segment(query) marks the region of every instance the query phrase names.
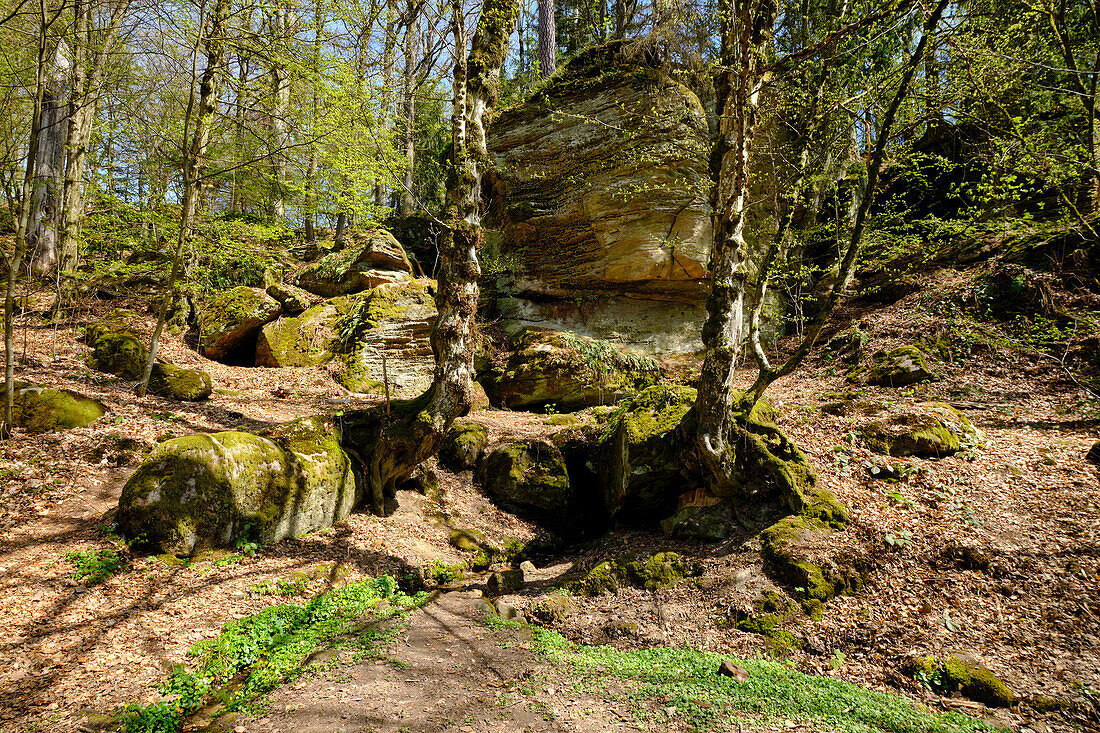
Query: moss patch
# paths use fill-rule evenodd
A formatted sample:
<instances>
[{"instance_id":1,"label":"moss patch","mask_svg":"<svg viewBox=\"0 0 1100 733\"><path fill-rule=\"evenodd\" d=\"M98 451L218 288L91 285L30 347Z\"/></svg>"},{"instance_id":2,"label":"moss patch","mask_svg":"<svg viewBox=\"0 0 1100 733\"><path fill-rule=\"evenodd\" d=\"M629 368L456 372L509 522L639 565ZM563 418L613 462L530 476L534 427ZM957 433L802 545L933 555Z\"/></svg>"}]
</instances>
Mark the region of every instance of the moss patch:
<instances>
[{"instance_id":1,"label":"moss patch","mask_svg":"<svg viewBox=\"0 0 1100 733\"><path fill-rule=\"evenodd\" d=\"M86 359L88 366L95 370L117 375L122 378L133 381L140 380L143 376L149 353L145 345L128 331L107 331L100 325L95 329L96 339L93 345L93 350Z\"/></svg>"},{"instance_id":2,"label":"moss patch","mask_svg":"<svg viewBox=\"0 0 1100 733\"><path fill-rule=\"evenodd\" d=\"M476 466L488 444L488 429L485 425L471 421L456 421L445 436L441 444L439 452L439 461L446 467L456 471L471 470Z\"/></svg>"},{"instance_id":3,"label":"moss patch","mask_svg":"<svg viewBox=\"0 0 1100 733\"><path fill-rule=\"evenodd\" d=\"M801 515L784 517L760 534L762 554L772 575L778 580L792 587L802 600L803 608L812 616L819 616L824 604L839 594L859 592L865 582L867 563L863 558L847 556L834 550L832 538L836 530L818 518ZM828 552L828 563L817 559L823 552Z\"/></svg>"},{"instance_id":4,"label":"moss patch","mask_svg":"<svg viewBox=\"0 0 1100 733\"><path fill-rule=\"evenodd\" d=\"M646 590L654 590L673 587L681 578L703 574L703 565L698 561L687 558L675 552L666 551L647 556L629 556L600 562L581 577L568 582L564 588L577 595L594 596L617 592L621 583Z\"/></svg>"},{"instance_id":5,"label":"moss patch","mask_svg":"<svg viewBox=\"0 0 1100 733\"><path fill-rule=\"evenodd\" d=\"M169 399L181 401L200 401L208 398L212 392L212 381L210 375L205 371L188 369L164 363L154 363L147 390L151 393Z\"/></svg>"},{"instance_id":6,"label":"moss patch","mask_svg":"<svg viewBox=\"0 0 1100 733\"><path fill-rule=\"evenodd\" d=\"M32 433L54 432L74 428L82 427L102 417L106 409L100 402L75 392L31 385L17 380L14 384L13 407L13 424Z\"/></svg>"},{"instance_id":7,"label":"moss patch","mask_svg":"<svg viewBox=\"0 0 1100 733\"><path fill-rule=\"evenodd\" d=\"M861 425L860 431L864 440L871 449L883 454L898 456L940 457L953 454L978 444L983 440L983 436L967 418L951 406L936 402L891 409L886 415Z\"/></svg>"},{"instance_id":8,"label":"moss patch","mask_svg":"<svg viewBox=\"0 0 1100 733\"><path fill-rule=\"evenodd\" d=\"M915 346L903 346L884 354L876 355L867 374L867 384L889 387L901 387L934 379L934 375L928 367L923 352Z\"/></svg>"}]
</instances>

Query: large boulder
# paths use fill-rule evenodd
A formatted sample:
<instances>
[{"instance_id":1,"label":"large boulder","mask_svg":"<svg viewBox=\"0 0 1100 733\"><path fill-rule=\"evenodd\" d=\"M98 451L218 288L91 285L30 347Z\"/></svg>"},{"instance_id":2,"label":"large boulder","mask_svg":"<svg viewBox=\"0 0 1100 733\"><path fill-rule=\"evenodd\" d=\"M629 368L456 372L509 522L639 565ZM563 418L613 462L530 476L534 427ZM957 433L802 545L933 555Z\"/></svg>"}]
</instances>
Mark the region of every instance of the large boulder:
<instances>
[{"instance_id":1,"label":"large boulder","mask_svg":"<svg viewBox=\"0 0 1100 733\"><path fill-rule=\"evenodd\" d=\"M488 139L491 161L482 186L489 205L483 267L487 285L495 289L503 326L510 331L530 325L575 332L619 343L646 354L698 352L708 285L706 268L712 244L710 193L708 112L696 91L629 42L614 42L579 53L529 99L497 113ZM757 191L749 231L762 233L772 197ZM771 308L765 314L765 328L770 322Z\"/></svg>"},{"instance_id":2,"label":"large boulder","mask_svg":"<svg viewBox=\"0 0 1100 733\"><path fill-rule=\"evenodd\" d=\"M512 336L511 352L504 367L491 371L483 380L492 403L510 409L530 409L551 405L560 410L576 410L591 406L611 404L654 384L660 375L659 366L652 358L628 352L607 342L572 333L532 328L527 328Z\"/></svg>"},{"instance_id":3,"label":"large boulder","mask_svg":"<svg viewBox=\"0 0 1100 733\"><path fill-rule=\"evenodd\" d=\"M371 229L349 234L350 240L345 248L328 254L299 272L295 279L295 284L306 291L327 298L364 291L384 284L408 281L412 279L410 262L403 248L389 232L383 229Z\"/></svg>"},{"instance_id":4,"label":"large boulder","mask_svg":"<svg viewBox=\"0 0 1100 733\"><path fill-rule=\"evenodd\" d=\"M558 524L569 523L568 511L574 499L565 463L559 450L553 443L539 439L529 439L499 444L488 451L477 469L476 478L480 486L495 500L504 505L532 512Z\"/></svg>"},{"instance_id":5,"label":"large boulder","mask_svg":"<svg viewBox=\"0 0 1100 733\"><path fill-rule=\"evenodd\" d=\"M261 289L240 286L217 294L202 306L198 316L200 350L209 358L218 361L250 365L254 363L256 341L262 327L276 319L283 310L278 302Z\"/></svg>"},{"instance_id":6,"label":"large boulder","mask_svg":"<svg viewBox=\"0 0 1100 733\"><path fill-rule=\"evenodd\" d=\"M901 387L934 379L934 375L928 367L923 353L916 346L903 346L886 353L876 354L867 376L867 384L888 387Z\"/></svg>"},{"instance_id":7,"label":"large boulder","mask_svg":"<svg viewBox=\"0 0 1100 733\"><path fill-rule=\"evenodd\" d=\"M488 445L488 428L483 424L468 420L457 420L451 427L444 437L439 450L439 462L446 467L456 471L469 470L474 469Z\"/></svg>"},{"instance_id":8,"label":"large boulder","mask_svg":"<svg viewBox=\"0 0 1100 733\"><path fill-rule=\"evenodd\" d=\"M336 327L352 305L348 298L335 298L310 308L296 317L282 318L264 325L257 340L255 354L255 365L273 367L299 367L312 366L332 360L337 339Z\"/></svg>"},{"instance_id":9,"label":"large boulder","mask_svg":"<svg viewBox=\"0 0 1100 733\"><path fill-rule=\"evenodd\" d=\"M101 324L96 330L97 336L93 346L93 350L86 358L87 365L95 370L117 375L122 378L132 381L140 380L143 376L149 353L147 347L129 331L104 331Z\"/></svg>"},{"instance_id":10,"label":"large boulder","mask_svg":"<svg viewBox=\"0 0 1100 733\"><path fill-rule=\"evenodd\" d=\"M338 325L341 341L341 357L343 371L337 375L337 380L352 392L385 395L387 383L390 397L398 399L413 398L423 393L432 383L434 372L434 359L429 337L437 315L430 280L420 279L408 282L379 286L359 296Z\"/></svg>"},{"instance_id":11,"label":"large boulder","mask_svg":"<svg viewBox=\"0 0 1100 733\"><path fill-rule=\"evenodd\" d=\"M86 361L90 367L135 382L142 379L149 354L147 347L129 330L126 315L117 311L110 314L102 320L87 327L85 331L85 341L94 346ZM206 371L188 369L157 361L153 366L147 390L151 394L178 401L199 401L208 398L212 392L212 379Z\"/></svg>"},{"instance_id":12,"label":"large boulder","mask_svg":"<svg viewBox=\"0 0 1100 733\"><path fill-rule=\"evenodd\" d=\"M950 455L981 443L983 436L971 421L951 406L936 401L903 406L891 406L879 403L864 403L860 409L868 419L858 427L867 445L877 452L894 456L940 457Z\"/></svg>"},{"instance_id":13,"label":"large boulder","mask_svg":"<svg viewBox=\"0 0 1100 733\"><path fill-rule=\"evenodd\" d=\"M206 548L232 548L244 540L266 543L298 536L330 525L346 517L361 497L348 457L340 446L340 431L320 418L297 420L279 427L268 438L236 431L175 438L161 443L124 486L116 519L125 537L138 538L158 551L184 555Z\"/></svg>"},{"instance_id":14,"label":"large boulder","mask_svg":"<svg viewBox=\"0 0 1100 733\"><path fill-rule=\"evenodd\" d=\"M84 426L103 416L105 408L101 402L72 391L56 389L33 385L17 380L14 384L13 407L13 424L32 433L52 432Z\"/></svg>"}]
</instances>

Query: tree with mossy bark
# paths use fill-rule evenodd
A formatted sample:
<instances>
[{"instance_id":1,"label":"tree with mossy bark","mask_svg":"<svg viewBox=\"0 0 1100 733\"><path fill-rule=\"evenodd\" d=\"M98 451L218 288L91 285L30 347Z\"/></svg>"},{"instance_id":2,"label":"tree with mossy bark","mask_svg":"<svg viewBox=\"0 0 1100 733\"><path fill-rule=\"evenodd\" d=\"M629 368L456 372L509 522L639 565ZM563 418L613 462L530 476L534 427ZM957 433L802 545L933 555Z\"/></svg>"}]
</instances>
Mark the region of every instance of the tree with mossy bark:
<instances>
[{"instance_id":1,"label":"tree with mossy bark","mask_svg":"<svg viewBox=\"0 0 1100 733\"><path fill-rule=\"evenodd\" d=\"M498 97L499 77L518 7L518 0L487 0L483 6L469 52L461 1L453 0L455 56L451 129L452 147L443 220L447 227L440 240L436 302L438 314L430 339L436 363L433 384L426 393L412 400L384 404L347 414L344 418L344 446L358 461L373 512L383 514L385 500L421 461L434 454L454 419L468 412L474 401L474 339L480 269L477 251L481 241L480 178L488 162L487 133Z\"/></svg>"},{"instance_id":2,"label":"tree with mossy bark","mask_svg":"<svg viewBox=\"0 0 1100 733\"><path fill-rule=\"evenodd\" d=\"M707 302L708 317L702 332L705 355L696 405L695 453L713 492L721 497L735 494L738 451L755 444L743 421L771 383L792 372L810 352L853 275L879 172L898 111L907 96L914 73L946 7L948 0L940 0L927 16L920 39L901 71L901 80L890 103L880 118L866 178L846 240L838 248L842 255L838 277L792 355L783 363L772 366L761 343L760 322L770 279L784 252L790 220L782 221L766 248L761 269L753 283L748 267L746 220L749 213L754 141L763 112L762 99L778 74L803 59L832 48L831 40L875 29L874 20L896 18L913 11L905 1L885 12L858 19L832 32L824 41L794 51L780 59L772 58L772 40L781 6L772 0L722 1L719 6L721 53L715 77L719 123L718 138L712 149L710 167L713 188L714 236L710 266L711 292ZM734 372L746 343L751 343L751 351L759 369L756 380L745 393L733 388ZM788 197L793 207L810 177L806 148L811 138L809 129L803 133L794 194ZM820 84L812 103L821 103Z\"/></svg>"}]
</instances>

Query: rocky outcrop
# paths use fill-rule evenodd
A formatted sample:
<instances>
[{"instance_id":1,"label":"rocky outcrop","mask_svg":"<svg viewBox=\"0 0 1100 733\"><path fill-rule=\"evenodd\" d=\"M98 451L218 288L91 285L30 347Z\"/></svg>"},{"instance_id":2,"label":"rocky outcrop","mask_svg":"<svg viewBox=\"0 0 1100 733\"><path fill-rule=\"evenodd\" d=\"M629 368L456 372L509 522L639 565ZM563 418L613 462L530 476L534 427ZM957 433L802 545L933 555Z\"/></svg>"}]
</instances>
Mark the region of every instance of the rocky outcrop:
<instances>
[{"instance_id":1,"label":"rocky outcrop","mask_svg":"<svg viewBox=\"0 0 1100 733\"><path fill-rule=\"evenodd\" d=\"M335 298L312 307L295 317L282 318L264 325L256 342L255 365L271 367L298 367L313 366L333 359L337 335L336 328L353 304L348 298Z\"/></svg>"},{"instance_id":2,"label":"rocky outcrop","mask_svg":"<svg viewBox=\"0 0 1100 733\"><path fill-rule=\"evenodd\" d=\"M412 279L412 267L404 249L390 233L383 229L372 229L348 234L348 245L342 249L328 254L299 272L293 284L311 293L327 298L364 291L384 284L406 282Z\"/></svg>"},{"instance_id":3,"label":"rocky outcrop","mask_svg":"<svg viewBox=\"0 0 1100 733\"><path fill-rule=\"evenodd\" d=\"M934 379L934 375L928 367L923 353L915 346L904 346L885 353L876 354L867 376L867 384L888 387L901 387Z\"/></svg>"},{"instance_id":4,"label":"rocky outcrop","mask_svg":"<svg viewBox=\"0 0 1100 733\"><path fill-rule=\"evenodd\" d=\"M207 399L212 394L212 381L210 375L205 371L188 369L165 363L154 363L148 386L148 393L178 401L199 401Z\"/></svg>"},{"instance_id":5,"label":"rocky outcrop","mask_svg":"<svg viewBox=\"0 0 1100 733\"><path fill-rule=\"evenodd\" d=\"M168 440L159 445L123 488L117 518L120 530L129 538L138 538L158 551L186 555L200 549L216 547L233 548L241 540L269 543L329 526L347 516L361 496L348 458L340 446L340 431L318 417L281 425L269 438L236 431L197 435Z\"/></svg>"},{"instance_id":6,"label":"rocky outcrop","mask_svg":"<svg viewBox=\"0 0 1100 733\"><path fill-rule=\"evenodd\" d=\"M261 289L241 286L217 294L202 306L198 315L199 345L201 352L210 359L224 362L250 365L254 363L256 341L262 327L273 321L283 312L278 302Z\"/></svg>"},{"instance_id":7,"label":"rocky outcrop","mask_svg":"<svg viewBox=\"0 0 1100 733\"><path fill-rule=\"evenodd\" d=\"M564 461L558 448L548 441L534 439L501 444L491 449L479 465L476 476L479 484L491 497L502 504L542 515L557 524L568 523L568 511L573 500L572 490Z\"/></svg>"},{"instance_id":8,"label":"rocky outcrop","mask_svg":"<svg viewBox=\"0 0 1100 733\"><path fill-rule=\"evenodd\" d=\"M484 425L470 420L458 420L451 427L441 443L439 453L439 462L447 468L457 471L474 469L488 445L488 428Z\"/></svg>"},{"instance_id":9,"label":"rocky outcrop","mask_svg":"<svg viewBox=\"0 0 1100 733\"><path fill-rule=\"evenodd\" d=\"M862 403L861 412L869 418L858 427L865 442L876 452L896 456L940 457L950 455L978 444L983 440L983 436L968 419L957 410L943 403L930 402L904 406L890 406L879 403Z\"/></svg>"},{"instance_id":10,"label":"rocky outcrop","mask_svg":"<svg viewBox=\"0 0 1100 733\"><path fill-rule=\"evenodd\" d=\"M16 381L14 386L12 419L14 425L33 433L52 432L85 426L103 416L105 409L102 403L75 392L32 385L26 382Z\"/></svg>"},{"instance_id":11,"label":"rocky outcrop","mask_svg":"<svg viewBox=\"0 0 1100 733\"><path fill-rule=\"evenodd\" d=\"M281 282L273 282L265 287L265 292L279 303L285 313L291 316L295 316L305 311L319 299L301 288Z\"/></svg>"},{"instance_id":12,"label":"rocky outcrop","mask_svg":"<svg viewBox=\"0 0 1100 733\"><path fill-rule=\"evenodd\" d=\"M510 342L511 351L505 364L481 378L492 403L510 409L531 409L551 405L560 410L578 410L589 406L613 404L655 383L660 373L658 365L652 358L628 352L609 343L567 332L528 328L514 335Z\"/></svg>"},{"instance_id":13,"label":"rocky outcrop","mask_svg":"<svg viewBox=\"0 0 1100 733\"><path fill-rule=\"evenodd\" d=\"M711 248L710 182L707 163L710 145L706 108L694 91L627 43L615 42L578 54L532 97L497 114L488 141L493 164L484 177L484 193L491 204L484 257L487 279L496 282L499 309L507 330L534 325L611 340L645 353L698 351L706 296L706 266Z\"/></svg>"},{"instance_id":14,"label":"rocky outcrop","mask_svg":"<svg viewBox=\"0 0 1100 733\"><path fill-rule=\"evenodd\" d=\"M417 397L431 385L434 372L434 359L430 343L430 335L437 313L432 292L432 280L421 279L408 282L380 286L358 297L338 326L342 343L340 360L344 370L337 375L337 380L352 392L384 395L388 383L390 397L403 399Z\"/></svg>"}]
</instances>

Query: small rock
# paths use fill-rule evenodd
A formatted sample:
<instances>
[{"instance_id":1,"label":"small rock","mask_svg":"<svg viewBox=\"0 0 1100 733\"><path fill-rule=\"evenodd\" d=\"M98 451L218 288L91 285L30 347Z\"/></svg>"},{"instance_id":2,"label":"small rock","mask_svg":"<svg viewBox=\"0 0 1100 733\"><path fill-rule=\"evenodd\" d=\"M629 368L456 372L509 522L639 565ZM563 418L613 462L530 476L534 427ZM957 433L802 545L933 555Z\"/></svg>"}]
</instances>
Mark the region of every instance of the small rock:
<instances>
[{"instance_id":1,"label":"small rock","mask_svg":"<svg viewBox=\"0 0 1100 733\"><path fill-rule=\"evenodd\" d=\"M499 571L491 574L487 582L488 591L493 595L500 595L517 591L523 588L524 584L523 571L516 569L511 570Z\"/></svg>"},{"instance_id":2,"label":"small rock","mask_svg":"<svg viewBox=\"0 0 1100 733\"><path fill-rule=\"evenodd\" d=\"M522 616L515 607L497 598L493 605L498 615L505 620L522 620Z\"/></svg>"},{"instance_id":3,"label":"small rock","mask_svg":"<svg viewBox=\"0 0 1100 733\"><path fill-rule=\"evenodd\" d=\"M743 683L749 679L749 672L739 665L726 659L721 664L718 670L719 676L731 677L737 681Z\"/></svg>"},{"instance_id":4,"label":"small rock","mask_svg":"<svg viewBox=\"0 0 1100 733\"><path fill-rule=\"evenodd\" d=\"M533 573L537 571L536 566L530 561L524 561L519 564L519 569L525 574Z\"/></svg>"}]
</instances>

